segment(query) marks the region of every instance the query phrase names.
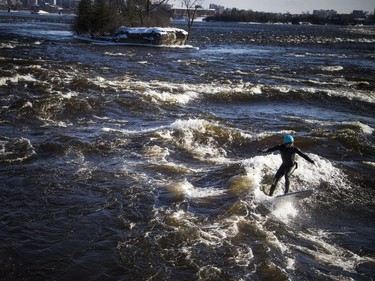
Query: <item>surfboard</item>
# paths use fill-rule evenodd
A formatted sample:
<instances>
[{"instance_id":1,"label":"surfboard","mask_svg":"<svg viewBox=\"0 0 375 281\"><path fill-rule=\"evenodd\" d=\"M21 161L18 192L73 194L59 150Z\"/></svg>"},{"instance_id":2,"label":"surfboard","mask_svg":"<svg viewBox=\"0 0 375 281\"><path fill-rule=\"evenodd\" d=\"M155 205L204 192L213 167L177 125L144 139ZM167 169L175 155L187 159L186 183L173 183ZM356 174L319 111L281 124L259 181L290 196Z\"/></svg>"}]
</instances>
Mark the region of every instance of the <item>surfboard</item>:
<instances>
[{"instance_id":1,"label":"surfboard","mask_svg":"<svg viewBox=\"0 0 375 281\"><path fill-rule=\"evenodd\" d=\"M300 200L306 198L310 196L314 193L314 190L312 189L309 189L305 190L289 193L282 195L277 196L271 199L272 202L277 203L287 201L293 201Z\"/></svg>"},{"instance_id":2,"label":"surfboard","mask_svg":"<svg viewBox=\"0 0 375 281\"><path fill-rule=\"evenodd\" d=\"M261 202L262 203L257 206L257 209L261 214L266 215L281 207L282 209L285 203L294 203L298 201L306 198L310 196L314 193L314 190L310 189L306 190L304 190L290 193L273 197L269 197L265 200Z\"/></svg>"}]
</instances>

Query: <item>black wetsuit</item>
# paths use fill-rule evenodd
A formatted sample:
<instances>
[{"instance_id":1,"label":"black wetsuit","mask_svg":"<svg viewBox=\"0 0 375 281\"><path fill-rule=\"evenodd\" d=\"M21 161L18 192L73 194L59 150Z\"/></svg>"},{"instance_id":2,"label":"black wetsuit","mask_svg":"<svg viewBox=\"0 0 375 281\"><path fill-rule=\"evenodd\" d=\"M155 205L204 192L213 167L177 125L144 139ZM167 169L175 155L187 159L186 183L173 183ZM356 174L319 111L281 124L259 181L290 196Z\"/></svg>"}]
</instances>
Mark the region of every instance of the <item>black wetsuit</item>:
<instances>
[{"instance_id":1,"label":"black wetsuit","mask_svg":"<svg viewBox=\"0 0 375 281\"><path fill-rule=\"evenodd\" d=\"M264 151L265 152L271 152L279 150L281 154L282 160L282 164L279 168L274 177L274 180L271 187L269 196L272 196L278 182L282 176L285 176L285 195L289 190L289 176L296 164L295 159L295 154L299 155L309 162L313 164L315 162L306 155L298 148L293 146L289 146L286 144L280 144L282 145L277 145Z\"/></svg>"}]
</instances>

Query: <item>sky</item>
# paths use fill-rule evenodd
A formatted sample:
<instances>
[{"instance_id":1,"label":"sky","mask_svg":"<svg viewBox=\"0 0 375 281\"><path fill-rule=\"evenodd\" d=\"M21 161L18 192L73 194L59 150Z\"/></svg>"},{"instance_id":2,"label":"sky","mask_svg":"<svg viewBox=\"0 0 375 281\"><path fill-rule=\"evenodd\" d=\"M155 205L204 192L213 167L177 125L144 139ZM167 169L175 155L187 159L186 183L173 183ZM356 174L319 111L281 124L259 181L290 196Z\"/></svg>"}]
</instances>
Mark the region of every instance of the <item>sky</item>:
<instances>
[{"instance_id":1,"label":"sky","mask_svg":"<svg viewBox=\"0 0 375 281\"><path fill-rule=\"evenodd\" d=\"M339 13L350 13L354 10L361 10L368 11L372 13L374 12L375 4L375 0L229 0L204 0L202 7L208 8L209 4L215 4L223 6L226 8L234 8L264 12L273 12L277 13L279 12L283 13L287 12L300 14L301 13L308 12L312 13L315 10L335 10Z\"/></svg>"}]
</instances>

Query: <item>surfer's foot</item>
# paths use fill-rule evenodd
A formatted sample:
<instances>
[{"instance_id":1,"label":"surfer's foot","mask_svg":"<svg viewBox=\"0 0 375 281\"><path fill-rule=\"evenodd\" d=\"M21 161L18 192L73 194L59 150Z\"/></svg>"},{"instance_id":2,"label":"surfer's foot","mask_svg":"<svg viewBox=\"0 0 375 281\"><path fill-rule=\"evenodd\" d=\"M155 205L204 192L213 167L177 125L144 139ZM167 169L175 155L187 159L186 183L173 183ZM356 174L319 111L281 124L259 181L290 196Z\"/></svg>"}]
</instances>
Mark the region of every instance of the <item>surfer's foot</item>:
<instances>
[{"instance_id":1,"label":"surfer's foot","mask_svg":"<svg viewBox=\"0 0 375 281\"><path fill-rule=\"evenodd\" d=\"M276 187L275 185L272 185L270 189L269 196L272 196Z\"/></svg>"}]
</instances>

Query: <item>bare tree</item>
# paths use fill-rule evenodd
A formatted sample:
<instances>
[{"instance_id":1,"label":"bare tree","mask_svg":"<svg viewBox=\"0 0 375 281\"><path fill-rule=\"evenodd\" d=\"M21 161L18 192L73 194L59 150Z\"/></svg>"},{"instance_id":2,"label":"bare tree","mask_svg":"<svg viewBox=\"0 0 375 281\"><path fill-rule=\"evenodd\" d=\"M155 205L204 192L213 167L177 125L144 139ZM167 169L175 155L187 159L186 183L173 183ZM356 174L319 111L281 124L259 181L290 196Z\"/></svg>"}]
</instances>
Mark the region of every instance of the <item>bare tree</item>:
<instances>
[{"instance_id":1,"label":"bare tree","mask_svg":"<svg viewBox=\"0 0 375 281\"><path fill-rule=\"evenodd\" d=\"M149 21L149 25L151 22L150 23L151 16L151 12L154 11L159 10L157 11L162 10L161 7L166 7L168 3L169 0L146 0L146 11L147 17Z\"/></svg>"},{"instance_id":2,"label":"bare tree","mask_svg":"<svg viewBox=\"0 0 375 281\"><path fill-rule=\"evenodd\" d=\"M204 0L182 0L182 3L184 7L185 7L187 11L188 29L188 37L187 39L188 41L191 31L195 18L197 9L202 7Z\"/></svg>"},{"instance_id":3,"label":"bare tree","mask_svg":"<svg viewBox=\"0 0 375 281\"><path fill-rule=\"evenodd\" d=\"M149 26L151 23L151 13L152 11L157 9L157 8L167 4L169 0L153 0L155 1L149 0L127 0L128 10L132 11L139 16L140 25L145 26Z\"/></svg>"},{"instance_id":4,"label":"bare tree","mask_svg":"<svg viewBox=\"0 0 375 281\"><path fill-rule=\"evenodd\" d=\"M149 15L151 11L162 5L166 5L167 4L169 0L153 0L155 1L150 0L146 0L146 13Z\"/></svg>"}]
</instances>

